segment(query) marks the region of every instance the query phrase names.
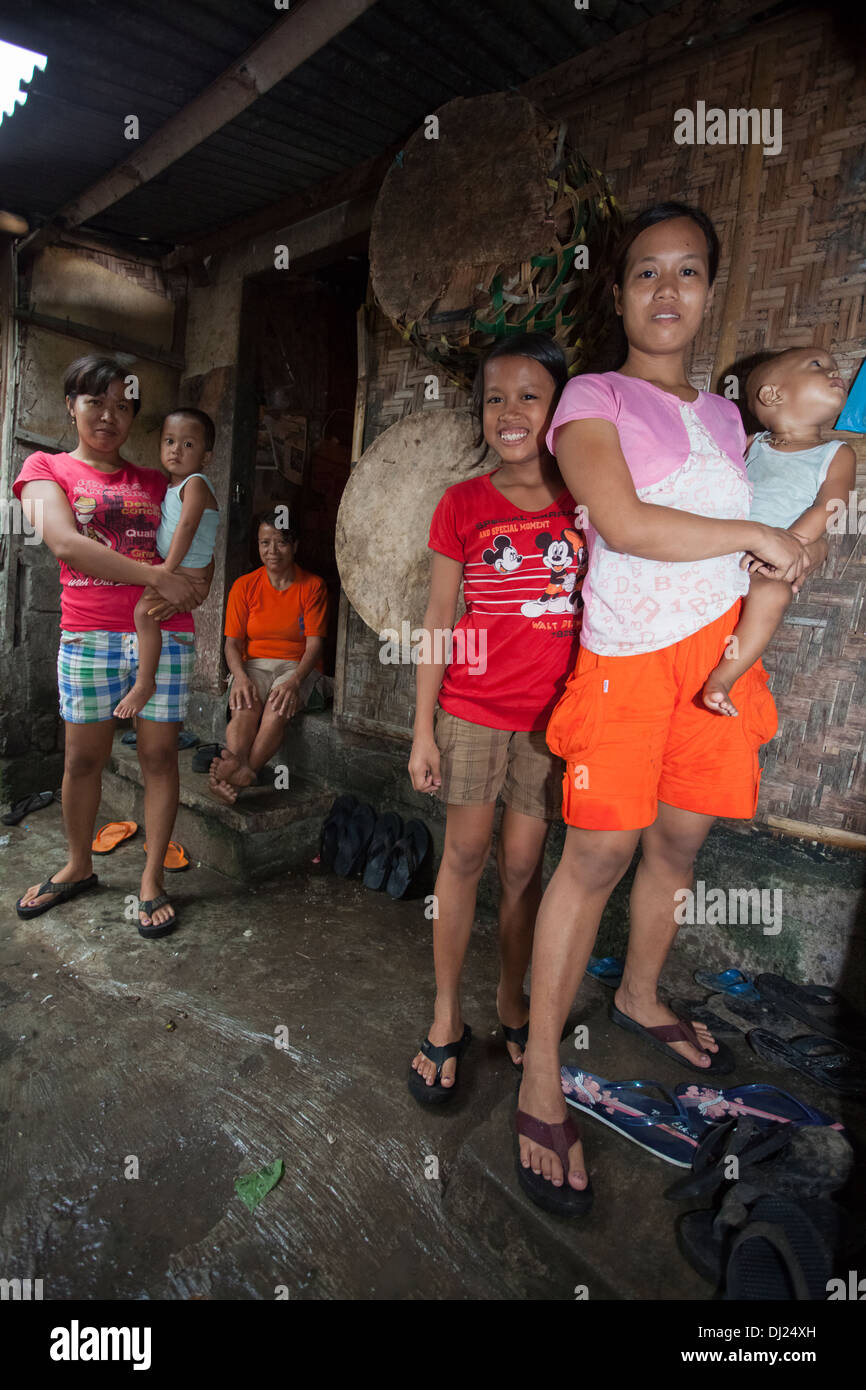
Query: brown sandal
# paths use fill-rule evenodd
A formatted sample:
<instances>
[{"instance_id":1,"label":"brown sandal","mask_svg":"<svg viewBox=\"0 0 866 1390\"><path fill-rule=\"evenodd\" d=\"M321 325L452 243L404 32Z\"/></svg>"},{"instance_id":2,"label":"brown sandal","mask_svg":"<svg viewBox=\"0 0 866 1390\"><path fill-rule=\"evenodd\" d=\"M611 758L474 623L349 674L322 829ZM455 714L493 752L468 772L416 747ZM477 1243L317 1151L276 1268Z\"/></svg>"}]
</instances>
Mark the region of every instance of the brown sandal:
<instances>
[{"instance_id":1,"label":"brown sandal","mask_svg":"<svg viewBox=\"0 0 866 1390\"><path fill-rule=\"evenodd\" d=\"M519 1184L534 1203L549 1213L560 1216L586 1215L592 1207L593 1193L591 1179L584 1190L575 1190L567 1181L569 1170L569 1148L582 1137L578 1127L570 1115L560 1124L549 1124L518 1109L515 1118L515 1132L554 1152L561 1162L565 1177L561 1187L556 1187L551 1181L523 1166L520 1158L519 1141L517 1145L517 1173Z\"/></svg>"}]
</instances>

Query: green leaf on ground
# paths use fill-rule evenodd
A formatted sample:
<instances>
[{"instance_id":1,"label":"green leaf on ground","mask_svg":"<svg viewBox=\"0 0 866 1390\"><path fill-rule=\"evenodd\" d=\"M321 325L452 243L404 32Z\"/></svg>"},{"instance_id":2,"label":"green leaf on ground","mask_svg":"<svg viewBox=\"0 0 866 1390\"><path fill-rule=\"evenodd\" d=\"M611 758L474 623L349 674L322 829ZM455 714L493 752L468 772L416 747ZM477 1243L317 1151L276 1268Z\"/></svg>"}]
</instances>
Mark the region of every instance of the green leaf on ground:
<instances>
[{"instance_id":1,"label":"green leaf on ground","mask_svg":"<svg viewBox=\"0 0 866 1390\"><path fill-rule=\"evenodd\" d=\"M241 1176L235 1180L235 1191L252 1213L266 1195L276 1184L284 1173L284 1163L282 1159L277 1159L257 1172Z\"/></svg>"}]
</instances>

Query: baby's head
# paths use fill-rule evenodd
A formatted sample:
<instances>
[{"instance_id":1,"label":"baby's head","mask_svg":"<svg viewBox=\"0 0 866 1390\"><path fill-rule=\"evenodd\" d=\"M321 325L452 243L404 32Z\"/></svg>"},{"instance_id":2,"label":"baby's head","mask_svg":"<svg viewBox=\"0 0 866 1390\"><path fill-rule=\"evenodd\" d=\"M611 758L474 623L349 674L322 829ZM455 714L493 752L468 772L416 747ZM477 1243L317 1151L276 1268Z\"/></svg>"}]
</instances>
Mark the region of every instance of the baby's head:
<instances>
[{"instance_id":1,"label":"baby's head","mask_svg":"<svg viewBox=\"0 0 866 1390\"><path fill-rule=\"evenodd\" d=\"M160 447L162 465L176 483L198 472L203 472L209 463L215 440L215 426L209 415L199 409L182 407L167 415L163 421Z\"/></svg>"},{"instance_id":2,"label":"baby's head","mask_svg":"<svg viewBox=\"0 0 866 1390\"><path fill-rule=\"evenodd\" d=\"M746 389L749 408L763 425L778 435L786 431L804 431L832 423L838 417L846 398L845 387L834 359L826 350L816 347L787 349L755 367L747 378Z\"/></svg>"}]
</instances>

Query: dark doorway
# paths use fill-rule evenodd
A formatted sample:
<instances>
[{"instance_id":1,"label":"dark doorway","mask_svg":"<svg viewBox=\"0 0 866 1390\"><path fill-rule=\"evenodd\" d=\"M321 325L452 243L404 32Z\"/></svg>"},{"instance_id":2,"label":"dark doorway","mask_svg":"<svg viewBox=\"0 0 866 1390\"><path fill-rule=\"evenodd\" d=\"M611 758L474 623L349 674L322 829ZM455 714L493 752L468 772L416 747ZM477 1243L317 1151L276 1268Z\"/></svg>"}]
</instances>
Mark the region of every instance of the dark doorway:
<instances>
[{"instance_id":1,"label":"dark doorway","mask_svg":"<svg viewBox=\"0 0 866 1390\"><path fill-rule=\"evenodd\" d=\"M238 410L234 447L232 519L227 567L227 583L259 565L254 517L285 502L299 537L297 563L303 569L322 576L329 589L329 629L324 654L325 674L334 675L340 585L334 546L337 509L349 475L357 378L357 313L366 296L368 273L367 257L360 252L308 271L274 271L249 279L245 286L239 359Z\"/></svg>"}]
</instances>

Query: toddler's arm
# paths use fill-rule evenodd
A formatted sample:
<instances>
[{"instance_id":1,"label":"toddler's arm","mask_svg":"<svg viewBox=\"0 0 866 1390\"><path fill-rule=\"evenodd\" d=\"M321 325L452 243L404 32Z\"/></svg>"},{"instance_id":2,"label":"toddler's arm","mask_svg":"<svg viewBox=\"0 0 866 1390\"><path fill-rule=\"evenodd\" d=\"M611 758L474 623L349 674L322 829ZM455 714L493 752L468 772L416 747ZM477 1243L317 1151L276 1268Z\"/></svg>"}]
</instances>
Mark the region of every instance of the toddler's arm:
<instances>
[{"instance_id":1,"label":"toddler's arm","mask_svg":"<svg viewBox=\"0 0 866 1390\"><path fill-rule=\"evenodd\" d=\"M207 504L212 498L212 493L202 477L192 477L185 484L182 495L182 510L164 563L166 568L173 571L180 567L185 556L191 545Z\"/></svg>"},{"instance_id":2,"label":"toddler's arm","mask_svg":"<svg viewBox=\"0 0 866 1390\"><path fill-rule=\"evenodd\" d=\"M828 553L826 534L830 509L837 503L841 502L847 511L849 493L854 489L856 477L856 458L850 445L842 444L832 459L825 479L814 501L788 529L805 546L809 559L808 567L794 584L795 592L799 589L806 577L823 563ZM749 564L753 573L766 573L765 568L759 564Z\"/></svg>"},{"instance_id":3,"label":"toddler's arm","mask_svg":"<svg viewBox=\"0 0 866 1390\"><path fill-rule=\"evenodd\" d=\"M854 452L850 445L842 444L830 463L826 477L813 503L789 528L796 535L806 544L818 541L824 537L827 528L829 512L835 502L841 499L847 511L849 493L855 488L856 462Z\"/></svg>"}]
</instances>

